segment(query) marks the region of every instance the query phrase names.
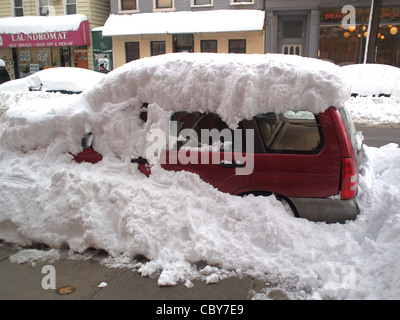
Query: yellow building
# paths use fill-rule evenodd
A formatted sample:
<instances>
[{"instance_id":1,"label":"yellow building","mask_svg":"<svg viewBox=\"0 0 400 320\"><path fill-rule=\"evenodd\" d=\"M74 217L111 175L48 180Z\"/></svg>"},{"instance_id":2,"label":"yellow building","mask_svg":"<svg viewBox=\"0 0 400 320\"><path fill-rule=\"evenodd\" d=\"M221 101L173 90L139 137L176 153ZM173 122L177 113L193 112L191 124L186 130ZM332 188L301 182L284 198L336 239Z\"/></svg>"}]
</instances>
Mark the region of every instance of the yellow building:
<instances>
[{"instance_id":1,"label":"yellow building","mask_svg":"<svg viewBox=\"0 0 400 320\"><path fill-rule=\"evenodd\" d=\"M264 24L265 12L260 10L215 10L211 11L202 11L190 12L186 11L172 12L159 12L124 15L111 15L104 26L102 35L112 37L114 59L113 63L115 68L132 60L166 53L179 52L206 52L229 53L264 53Z\"/></svg>"},{"instance_id":2,"label":"yellow building","mask_svg":"<svg viewBox=\"0 0 400 320\"><path fill-rule=\"evenodd\" d=\"M6 61L6 66L12 78L19 78L42 69L52 67L79 67L93 69L93 56L91 46L91 30L96 27L104 25L110 13L110 0L1 0L0 5L0 58Z\"/></svg>"}]
</instances>

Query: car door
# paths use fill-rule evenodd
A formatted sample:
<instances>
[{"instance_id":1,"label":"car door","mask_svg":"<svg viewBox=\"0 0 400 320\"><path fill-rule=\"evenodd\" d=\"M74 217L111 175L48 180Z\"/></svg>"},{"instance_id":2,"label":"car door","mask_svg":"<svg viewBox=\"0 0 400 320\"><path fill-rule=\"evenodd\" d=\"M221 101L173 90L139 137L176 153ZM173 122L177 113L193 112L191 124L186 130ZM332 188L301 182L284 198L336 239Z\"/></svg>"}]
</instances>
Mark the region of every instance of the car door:
<instances>
[{"instance_id":1,"label":"car door","mask_svg":"<svg viewBox=\"0 0 400 320\"><path fill-rule=\"evenodd\" d=\"M163 168L170 170L179 171L183 170L198 174L204 181L209 183L221 191L232 194L238 194L250 184L252 171L246 165L251 165L252 159L242 152L243 131L240 127L236 130L231 130L217 115L213 114L179 112L174 114L171 120L171 126L175 128L176 145L163 153L161 161Z\"/></svg>"}]
</instances>

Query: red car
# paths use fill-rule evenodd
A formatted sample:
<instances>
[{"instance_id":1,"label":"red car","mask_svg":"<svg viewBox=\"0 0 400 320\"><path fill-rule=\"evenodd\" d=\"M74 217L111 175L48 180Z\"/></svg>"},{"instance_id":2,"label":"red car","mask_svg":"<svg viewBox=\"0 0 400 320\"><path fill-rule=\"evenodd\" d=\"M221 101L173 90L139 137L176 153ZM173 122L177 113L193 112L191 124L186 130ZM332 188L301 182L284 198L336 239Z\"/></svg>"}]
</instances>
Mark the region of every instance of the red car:
<instances>
[{"instance_id":1,"label":"red car","mask_svg":"<svg viewBox=\"0 0 400 320\"><path fill-rule=\"evenodd\" d=\"M164 169L177 171L184 170L198 174L204 180L223 192L243 196L251 194L258 196L274 195L289 204L296 216L314 221L342 222L355 219L359 212L356 200L358 180L358 149L356 144L354 127L345 109L331 107L321 114L302 111L298 112L272 113L260 114L249 120L240 121L237 130L231 130L217 114L194 112L175 112L171 119L174 129L171 134L176 136L176 143L174 147L163 151L160 161ZM87 149L75 158L79 161L88 161L94 163L102 159L92 148ZM149 176L150 170L145 158L131 160L140 164L138 169ZM83 146L88 143L83 138Z\"/></svg>"}]
</instances>

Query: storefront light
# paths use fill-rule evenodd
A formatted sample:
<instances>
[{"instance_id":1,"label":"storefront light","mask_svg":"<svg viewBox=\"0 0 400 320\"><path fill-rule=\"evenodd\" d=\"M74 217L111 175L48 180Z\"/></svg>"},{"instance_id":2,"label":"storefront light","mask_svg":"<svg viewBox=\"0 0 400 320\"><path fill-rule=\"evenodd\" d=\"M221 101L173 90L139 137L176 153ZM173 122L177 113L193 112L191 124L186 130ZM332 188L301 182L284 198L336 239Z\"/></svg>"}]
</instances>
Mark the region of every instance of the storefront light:
<instances>
[{"instance_id":1,"label":"storefront light","mask_svg":"<svg viewBox=\"0 0 400 320\"><path fill-rule=\"evenodd\" d=\"M390 33L393 35L396 35L398 32L398 28L397 27L393 27L390 29Z\"/></svg>"},{"instance_id":2,"label":"storefront light","mask_svg":"<svg viewBox=\"0 0 400 320\"><path fill-rule=\"evenodd\" d=\"M344 37L347 38L351 35L350 34L349 32L344 32Z\"/></svg>"},{"instance_id":3,"label":"storefront light","mask_svg":"<svg viewBox=\"0 0 400 320\"><path fill-rule=\"evenodd\" d=\"M356 29L356 27L354 26L349 26L348 30L351 32L355 31Z\"/></svg>"}]
</instances>

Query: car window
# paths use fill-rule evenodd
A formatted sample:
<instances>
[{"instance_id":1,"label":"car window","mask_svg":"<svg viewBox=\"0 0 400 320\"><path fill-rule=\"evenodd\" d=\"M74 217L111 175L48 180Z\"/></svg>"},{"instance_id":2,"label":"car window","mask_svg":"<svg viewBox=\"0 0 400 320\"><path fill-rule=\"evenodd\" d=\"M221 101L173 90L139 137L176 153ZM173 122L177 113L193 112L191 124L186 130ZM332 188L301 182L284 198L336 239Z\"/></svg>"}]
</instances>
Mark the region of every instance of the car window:
<instances>
[{"instance_id":1,"label":"car window","mask_svg":"<svg viewBox=\"0 0 400 320\"><path fill-rule=\"evenodd\" d=\"M346 108L344 107L338 109L341 115L348 133L354 150L357 155L358 152L357 148L356 135L356 130L354 125Z\"/></svg>"},{"instance_id":2,"label":"car window","mask_svg":"<svg viewBox=\"0 0 400 320\"><path fill-rule=\"evenodd\" d=\"M268 113L255 116L267 153L309 153L314 154L320 152L323 146L323 136L318 116L310 112L304 111L295 112L290 111L278 114L276 113Z\"/></svg>"},{"instance_id":3,"label":"car window","mask_svg":"<svg viewBox=\"0 0 400 320\"><path fill-rule=\"evenodd\" d=\"M176 149L198 149L212 151L233 151L234 149L233 143L234 137L234 131L230 129L226 123L217 115L212 113L188 112L177 112L172 116L171 120L176 123L177 133L177 142Z\"/></svg>"}]
</instances>

